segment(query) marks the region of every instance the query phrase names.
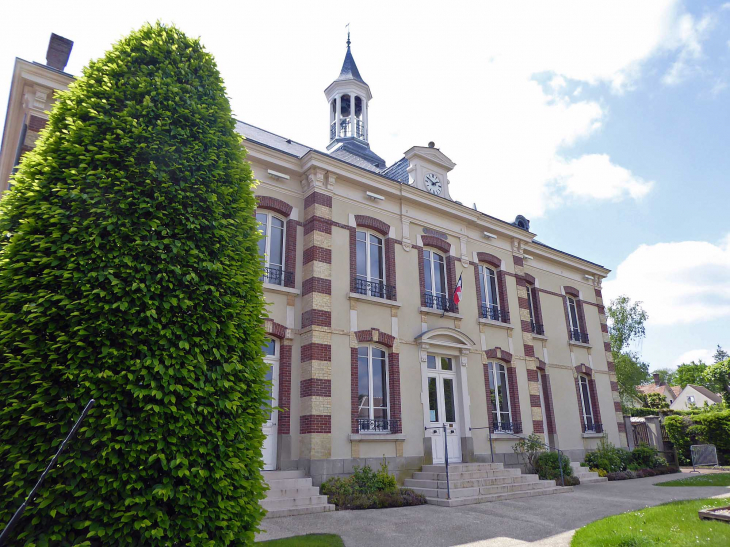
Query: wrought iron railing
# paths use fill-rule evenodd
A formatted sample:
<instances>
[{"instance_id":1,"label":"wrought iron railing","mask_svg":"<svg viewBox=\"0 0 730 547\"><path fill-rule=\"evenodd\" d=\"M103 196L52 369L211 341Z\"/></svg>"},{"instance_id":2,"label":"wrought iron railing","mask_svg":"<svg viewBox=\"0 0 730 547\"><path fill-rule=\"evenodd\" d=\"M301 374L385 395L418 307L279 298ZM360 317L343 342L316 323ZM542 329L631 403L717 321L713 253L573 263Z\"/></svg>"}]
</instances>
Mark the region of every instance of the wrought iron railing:
<instances>
[{"instance_id":1,"label":"wrought iron railing","mask_svg":"<svg viewBox=\"0 0 730 547\"><path fill-rule=\"evenodd\" d=\"M383 432L394 432L398 431L399 420L385 419L358 419L358 427L360 432L372 432L376 433Z\"/></svg>"},{"instance_id":2,"label":"wrought iron railing","mask_svg":"<svg viewBox=\"0 0 730 547\"><path fill-rule=\"evenodd\" d=\"M589 338L587 333L583 333L578 330L580 329L570 329L570 337L572 341L588 344L589 342Z\"/></svg>"},{"instance_id":3,"label":"wrought iron railing","mask_svg":"<svg viewBox=\"0 0 730 547\"><path fill-rule=\"evenodd\" d=\"M509 312L501 309L497 306L493 305L481 304L481 316L482 318L505 323L509 323L510 319Z\"/></svg>"},{"instance_id":4,"label":"wrought iron railing","mask_svg":"<svg viewBox=\"0 0 730 547\"><path fill-rule=\"evenodd\" d=\"M423 296L425 297L424 301L425 307L430 308L434 308L446 312L453 312L454 308L452 303L450 299L444 295L433 295L428 293Z\"/></svg>"},{"instance_id":5,"label":"wrought iron railing","mask_svg":"<svg viewBox=\"0 0 730 547\"><path fill-rule=\"evenodd\" d=\"M584 433L593 433L602 434L603 432L603 425L600 423L593 423L591 424L585 424L584 427Z\"/></svg>"},{"instance_id":6,"label":"wrought iron railing","mask_svg":"<svg viewBox=\"0 0 730 547\"><path fill-rule=\"evenodd\" d=\"M334 140L336 137L336 121L334 121L331 123L330 130L330 140Z\"/></svg>"},{"instance_id":7,"label":"wrought iron railing","mask_svg":"<svg viewBox=\"0 0 730 547\"><path fill-rule=\"evenodd\" d=\"M544 334L544 326L541 324L536 323L533 321L531 321L531 327L532 333L538 335L543 336Z\"/></svg>"},{"instance_id":8,"label":"wrought iron railing","mask_svg":"<svg viewBox=\"0 0 730 547\"><path fill-rule=\"evenodd\" d=\"M345 118L340 120L340 126L339 137L350 137L352 134L350 120L349 118Z\"/></svg>"},{"instance_id":9,"label":"wrought iron railing","mask_svg":"<svg viewBox=\"0 0 730 547\"><path fill-rule=\"evenodd\" d=\"M490 427L490 433L510 433L517 434L522 433L522 425L521 421L502 421L493 423Z\"/></svg>"},{"instance_id":10,"label":"wrought iron railing","mask_svg":"<svg viewBox=\"0 0 730 547\"><path fill-rule=\"evenodd\" d=\"M360 278L355 278L354 293L393 300L395 299L395 287L391 285L387 285L379 281L370 281Z\"/></svg>"},{"instance_id":11,"label":"wrought iron railing","mask_svg":"<svg viewBox=\"0 0 730 547\"><path fill-rule=\"evenodd\" d=\"M294 276L293 272L286 271L278 267L265 267L262 279L263 282L277 285L291 285L293 282Z\"/></svg>"},{"instance_id":12,"label":"wrought iron railing","mask_svg":"<svg viewBox=\"0 0 730 547\"><path fill-rule=\"evenodd\" d=\"M355 135L356 137L361 139L366 140L366 138L364 130L364 123L362 120L356 119L355 130L356 131Z\"/></svg>"}]
</instances>

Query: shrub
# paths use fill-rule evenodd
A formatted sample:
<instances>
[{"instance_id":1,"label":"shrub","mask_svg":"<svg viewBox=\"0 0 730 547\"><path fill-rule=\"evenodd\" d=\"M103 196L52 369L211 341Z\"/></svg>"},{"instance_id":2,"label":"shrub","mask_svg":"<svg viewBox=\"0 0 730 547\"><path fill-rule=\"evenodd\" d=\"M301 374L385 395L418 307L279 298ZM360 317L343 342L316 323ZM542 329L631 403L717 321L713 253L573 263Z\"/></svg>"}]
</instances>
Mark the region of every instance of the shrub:
<instances>
[{"instance_id":1,"label":"shrub","mask_svg":"<svg viewBox=\"0 0 730 547\"><path fill-rule=\"evenodd\" d=\"M631 454L632 462L640 468L643 469L649 469L660 466L661 462L659 458L657 449L642 443L632 451ZM667 463L665 459L663 463Z\"/></svg>"},{"instance_id":2,"label":"shrub","mask_svg":"<svg viewBox=\"0 0 730 547\"><path fill-rule=\"evenodd\" d=\"M626 470L627 463L631 456L627 451L616 447L604 438L600 441L596 450L585 455L585 461L591 467L602 469L609 473Z\"/></svg>"},{"instance_id":3,"label":"shrub","mask_svg":"<svg viewBox=\"0 0 730 547\"><path fill-rule=\"evenodd\" d=\"M681 465L691 465L690 446L694 444L712 444L716 446L718 457L720 464L730 463L730 410L718 411L714 410L700 412L682 416L668 416L664 421L666 431L677 452L677 456Z\"/></svg>"},{"instance_id":4,"label":"shrub","mask_svg":"<svg viewBox=\"0 0 730 547\"><path fill-rule=\"evenodd\" d=\"M409 489L398 489L395 477L388 472L388 468L385 459L376 473L367 465L361 468L355 466L353 475L345 478L335 477L329 479L322 484L320 488L321 493L328 496L328 502L336 505L337 509L370 509L418 505L426 503L426 497Z\"/></svg>"},{"instance_id":5,"label":"shrub","mask_svg":"<svg viewBox=\"0 0 730 547\"><path fill-rule=\"evenodd\" d=\"M0 508L0 522L8 522L90 398L98 402L59 461L12 535L17 544L133 544L137 545L244 544L252 542L263 512L258 503L264 496L261 451L267 394L261 347L264 340L262 291L252 174L244 156L222 80L211 55L177 29L159 24L145 26L117 43L104 57L90 63L68 91L60 93L35 149L24 156L10 191L0 202L0 481L5 496Z\"/></svg>"},{"instance_id":6,"label":"shrub","mask_svg":"<svg viewBox=\"0 0 730 547\"><path fill-rule=\"evenodd\" d=\"M598 468L590 468L590 471L593 472L597 473L599 477L605 477L607 473L604 469Z\"/></svg>"},{"instance_id":7,"label":"shrub","mask_svg":"<svg viewBox=\"0 0 730 547\"><path fill-rule=\"evenodd\" d=\"M513 444L513 450L523 462L525 465L527 473L536 473L536 461L544 451L545 447L541 437L534 433L525 438L521 438L520 440Z\"/></svg>"},{"instance_id":8,"label":"shrub","mask_svg":"<svg viewBox=\"0 0 730 547\"><path fill-rule=\"evenodd\" d=\"M542 480L560 480L560 459L557 452L545 452L539 455L535 463L535 471ZM570 459L563 454L562 461L563 476L566 477L572 476L572 468L570 464Z\"/></svg>"},{"instance_id":9,"label":"shrub","mask_svg":"<svg viewBox=\"0 0 730 547\"><path fill-rule=\"evenodd\" d=\"M580 485L580 479L576 476L564 476L562 483L561 481L559 475L555 480L557 486L575 486Z\"/></svg>"}]
</instances>

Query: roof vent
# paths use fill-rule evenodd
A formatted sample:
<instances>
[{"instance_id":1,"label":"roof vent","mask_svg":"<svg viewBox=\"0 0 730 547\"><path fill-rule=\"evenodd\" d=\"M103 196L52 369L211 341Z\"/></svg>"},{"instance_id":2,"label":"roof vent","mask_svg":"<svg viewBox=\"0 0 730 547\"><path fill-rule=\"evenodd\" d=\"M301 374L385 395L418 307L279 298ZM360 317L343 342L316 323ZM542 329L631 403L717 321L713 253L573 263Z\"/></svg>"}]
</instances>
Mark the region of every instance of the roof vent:
<instances>
[{"instance_id":1,"label":"roof vent","mask_svg":"<svg viewBox=\"0 0 730 547\"><path fill-rule=\"evenodd\" d=\"M53 33L52 32L46 56L47 66L51 67L60 71L64 70L68 62L73 45L73 41Z\"/></svg>"},{"instance_id":2,"label":"roof vent","mask_svg":"<svg viewBox=\"0 0 730 547\"><path fill-rule=\"evenodd\" d=\"M432 141L431 140L428 144L429 149L430 148L434 148L435 147L435 143Z\"/></svg>"},{"instance_id":3,"label":"roof vent","mask_svg":"<svg viewBox=\"0 0 730 547\"><path fill-rule=\"evenodd\" d=\"M517 215L514 222L512 224L517 227L524 230L529 231L530 227L530 222L527 218L522 215Z\"/></svg>"}]
</instances>

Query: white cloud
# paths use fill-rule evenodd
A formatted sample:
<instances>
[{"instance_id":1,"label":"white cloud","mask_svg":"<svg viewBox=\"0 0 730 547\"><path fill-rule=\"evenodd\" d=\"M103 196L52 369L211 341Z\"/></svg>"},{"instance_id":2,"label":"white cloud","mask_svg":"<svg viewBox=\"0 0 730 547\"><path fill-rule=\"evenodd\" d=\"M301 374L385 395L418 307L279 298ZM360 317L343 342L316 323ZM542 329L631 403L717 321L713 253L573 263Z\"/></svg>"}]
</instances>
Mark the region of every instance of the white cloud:
<instances>
[{"instance_id":1,"label":"white cloud","mask_svg":"<svg viewBox=\"0 0 730 547\"><path fill-rule=\"evenodd\" d=\"M697 62L702 58L703 54L701 42L706 39L715 22L715 17L711 14L706 15L697 21L691 14L684 14L678 20L675 42L680 44L680 53L662 79L663 83L671 86L676 85L684 81L693 74L699 72L699 66Z\"/></svg>"},{"instance_id":2,"label":"white cloud","mask_svg":"<svg viewBox=\"0 0 730 547\"><path fill-rule=\"evenodd\" d=\"M718 245L700 241L690 241L641 245L618 266L615 279L604 283L604 292L608 300L624 293L634 300L642 301L649 315L649 325L671 325L722 320L730 316L730 233Z\"/></svg>"},{"instance_id":3,"label":"white cloud","mask_svg":"<svg viewBox=\"0 0 730 547\"><path fill-rule=\"evenodd\" d=\"M712 364L714 351L707 349L696 349L687 351L680 355L674 362L675 367L685 363L696 362L702 361L707 364Z\"/></svg>"}]
</instances>

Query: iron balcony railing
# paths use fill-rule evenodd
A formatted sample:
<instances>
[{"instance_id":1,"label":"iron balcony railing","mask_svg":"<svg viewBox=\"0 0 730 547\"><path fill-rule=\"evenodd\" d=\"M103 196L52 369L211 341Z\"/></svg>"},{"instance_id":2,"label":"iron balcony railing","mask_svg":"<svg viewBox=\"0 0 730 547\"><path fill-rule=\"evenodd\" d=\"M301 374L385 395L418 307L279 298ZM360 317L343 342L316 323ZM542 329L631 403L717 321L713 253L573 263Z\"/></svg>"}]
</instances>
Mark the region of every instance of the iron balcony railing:
<instances>
[{"instance_id":1,"label":"iron balcony railing","mask_svg":"<svg viewBox=\"0 0 730 547\"><path fill-rule=\"evenodd\" d=\"M497 306L493 305L481 304L481 316L482 318L505 323L509 323L510 319L509 312L501 309Z\"/></svg>"},{"instance_id":2,"label":"iron balcony railing","mask_svg":"<svg viewBox=\"0 0 730 547\"><path fill-rule=\"evenodd\" d=\"M354 293L392 300L395 300L395 286L387 285L379 281L370 281L360 278L356 278L355 281Z\"/></svg>"},{"instance_id":3,"label":"iron balcony railing","mask_svg":"<svg viewBox=\"0 0 730 547\"><path fill-rule=\"evenodd\" d=\"M399 420L385 419L358 419L359 432L369 432L376 433L385 432L385 433L398 431Z\"/></svg>"},{"instance_id":4,"label":"iron balcony railing","mask_svg":"<svg viewBox=\"0 0 730 547\"><path fill-rule=\"evenodd\" d=\"M500 421L493 423L490 427L490 433L510 433L517 434L522 433L522 423L519 421Z\"/></svg>"},{"instance_id":5,"label":"iron balcony railing","mask_svg":"<svg viewBox=\"0 0 730 547\"><path fill-rule=\"evenodd\" d=\"M592 423L590 424L585 424L584 427L584 433L593 433L602 434L603 432L603 425L599 423Z\"/></svg>"},{"instance_id":6,"label":"iron balcony railing","mask_svg":"<svg viewBox=\"0 0 730 547\"><path fill-rule=\"evenodd\" d=\"M333 121L330 126L330 140L334 140L336 137L336 121Z\"/></svg>"},{"instance_id":7,"label":"iron balcony railing","mask_svg":"<svg viewBox=\"0 0 730 547\"><path fill-rule=\"evenodd\" d=\"M453 312L454 308L451 300L444 295L433 295L428 293L424 295L425 297L425 307L437 309L446 312Z\"/></svg>"},{"instance_id":8,"label":"iron balcony railing","mask_svg":"<svg viewBox=\"0 0 730 547\"><path fill-rule=\"evenodd\" d=\"M587 344L589 343L589 339L588 334L580 332L579 329L570 329L570 337L572 341L579 342Z\"/></svg>"},{"instance_id":9,"label":"iron balcony railing","mask_svg":"<svg viewBox=\"0 0 730 547\"><path fill-rule=\"evenodd\" d=\"M293 282L294 276L293 272L286 271L278 267L265 267L262 279L263 282L277 285L291 285Z\"/></svg>"},{"instance_id":10,"label":"iron balcony railing","mask_svg":"<svg viewBox=\"0 0 730 547\"><path fill-rule=\"evenodd\" d=\"M544 335L544 326L541 324L536 323L533 321L531 321L531 329L533 334L540 335Z\"/></svg>"}]
</instances>

